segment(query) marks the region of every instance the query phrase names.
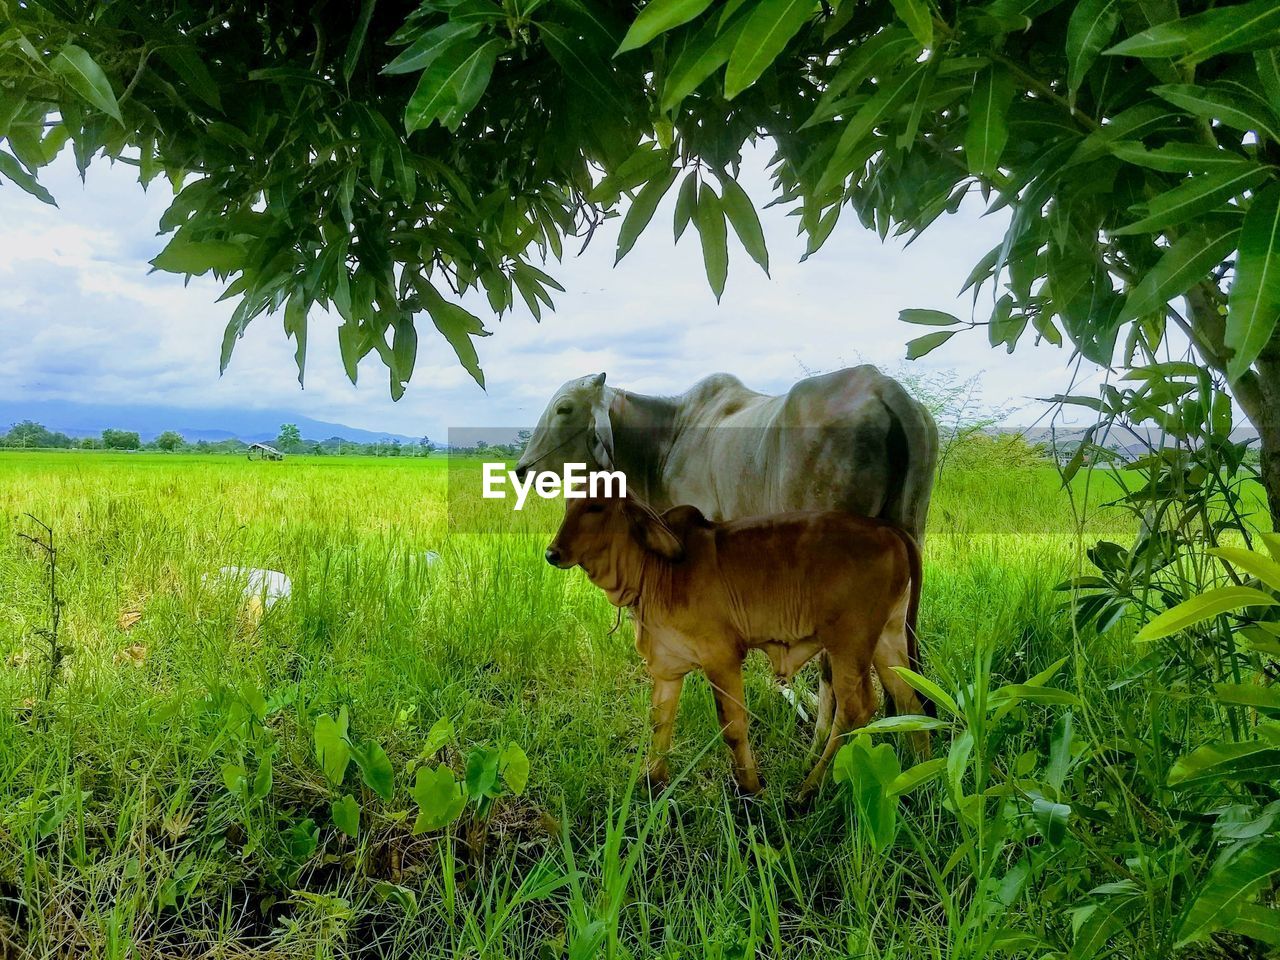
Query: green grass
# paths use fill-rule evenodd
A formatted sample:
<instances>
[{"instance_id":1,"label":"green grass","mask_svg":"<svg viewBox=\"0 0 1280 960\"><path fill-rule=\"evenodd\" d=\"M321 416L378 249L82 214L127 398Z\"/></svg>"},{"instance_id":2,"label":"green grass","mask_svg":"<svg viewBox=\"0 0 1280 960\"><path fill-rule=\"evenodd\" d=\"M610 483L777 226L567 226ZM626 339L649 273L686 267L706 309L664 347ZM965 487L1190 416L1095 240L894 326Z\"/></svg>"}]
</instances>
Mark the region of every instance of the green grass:
<instances>
[{"instance_id":1,"label":"green grass","mask_svg":"<svg viewBox=\"0 0 1280 960\"><path fill-rule=\"evenodd\" d=\"M850 806L831 785L815 812L790 816L783 803L804 774L809 733L754 661L747 682L753 741L769 787L760 802L734 798L708 685L692 677L682 699L673 769L684 773L663 802L633 786L647 735L648 685L626 623L613 635L614 610L582 576L543 563L544 534L450 534L444 461L296 457L275 465L227 457L0 454L0 806L0 936L21 956L215 956L592 957L948 957L963 948L962 906L977 895L964 874L963 836L932 787L906 799L903 832L889 852L874 852ZM938 489L928 543L922 626L926 671L950 691L972 679L976 650L989 652L996 683L1021 681L1074 652L1076 687L1096 693L1089 720L1104 728L1126 701L1106 689L1130 659L1126 640L1074 638L1052 587L1076 570L1079 526L1052 468L948 474ZM437 718L451 717L458 737L440 756L454 765L472 743L519 743L532 761L528 791L499 800L487 828L411 835L410 764ZM359 840L336 833L329 819L330 790L311 752L314 717L349 707L353 738L380 741L396 767L396 797L383 803L349 775L345 786L365 807ZM266 801L246 807L225 789L221 769L243 747L233 719L247 689L272 701L273 783ZM18 534L36 532L27 512L55 528L65 664L47 703L41 696L48 603L45 563ZM293 578L294 595L256 623L233 588L210 588L202 578L226 564L282 569ZM290 875L289 829L309 817L319 825L319 846ZM1048 735L1030 724L990 759L1006 767ZM1093 510L1083 536L1126 538L1116 519ZM941 873L958 849L961 865Z\"/></svg>"}]
</instances>

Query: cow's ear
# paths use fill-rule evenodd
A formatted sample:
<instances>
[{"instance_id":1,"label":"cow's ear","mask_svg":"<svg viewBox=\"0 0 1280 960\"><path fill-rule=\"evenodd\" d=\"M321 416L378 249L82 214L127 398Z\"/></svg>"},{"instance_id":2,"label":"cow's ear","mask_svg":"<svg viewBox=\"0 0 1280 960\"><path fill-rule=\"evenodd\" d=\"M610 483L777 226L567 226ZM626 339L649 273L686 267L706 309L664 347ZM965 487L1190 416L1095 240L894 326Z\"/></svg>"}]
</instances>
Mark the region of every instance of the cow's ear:
<instances>
[{"instance_id":1,"label":"cow's ear","mask_svg":"<svg viewBox=\"0 0 1280 960\"><path fill-rule=\"evenodd\" d=\"M636 538L644 548L671 561L681 561L685 554L684 545L678 536L649 508L633 500L628 499L625 504L625 510Z\"/></svg>"},{"instance_id":2,"label":"cow's ear","mask_svg":"<svg viewBox=\"0 0 1280 960\"><path fill-rule=\"evenodd\" d=\"M603 397L595 403L592 413L593 418L590 447L593 458L601 469L614 470L614 445L608 399Z\"/></svg>"}]
</instances>

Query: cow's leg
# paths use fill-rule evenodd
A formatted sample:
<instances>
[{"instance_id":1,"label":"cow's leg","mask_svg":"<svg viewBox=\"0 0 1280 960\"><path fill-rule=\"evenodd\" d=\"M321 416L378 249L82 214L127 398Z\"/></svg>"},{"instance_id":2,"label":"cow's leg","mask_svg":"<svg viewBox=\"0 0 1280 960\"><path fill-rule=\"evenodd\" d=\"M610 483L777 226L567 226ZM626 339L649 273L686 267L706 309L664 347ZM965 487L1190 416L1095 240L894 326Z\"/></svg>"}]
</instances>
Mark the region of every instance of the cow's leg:
<instances>
[{"instance_id":1,"label":"cow's leg","mask_svg":"<svg viewBox=\"0 0 1280 960\"><path fill-rule=\"evenodd\" d=\"M833 723L825 748L803 783L799 794L801 801L807 800L818 788L832 758L840 746L843 735L866 724L874 713L875 699L870 677L870 658L837 655L832 658L832 685L835 701Z\"/></svg>"},{"instance_id":2,"label":"cow's leg","mask_svg":"<svg viewBox=\"0 0 1280 960\"><path fill-rule=\"evenodd\" d=\"M831 666L829 654L824 650L819 655L819 682L818 699L812 748L813 754L818 754L824 747L829 737L834 713L835 703L831 682Z\"/></svg>"},{"instance_id":3,"label":"cow's leg","mask_svg":"<svg viewBox=\"0 0 1280 960\"><path fill-rule=\"evenodd\" d=\"M924 714L924 708L915 690L891 668L897 666L915 669L910 660L905 621L909 598L908 589L892 610L875 648L873 660L876 672L886 693L886 715L891 701L894 714ZM918 731L910 735L913 752L920 756L927 756L930 750L928 732Z\"/></svg>"},{"instance_id":4,"label":"cow's leg","mask_svg":"<svg viewBox=\"0 0 1280 960\"><path fill-rule=\"evenodd\" d=\"M760 792L763 787L748 739L748 727L741 659L706 667L707 677L713 688L722 735L733 756L735 777L742 792L752 794Z\"/></svg>"},{"instance_id":5,"label":"cow's leg","mask_svg":"<svg viewBox=\"0 0 1280 960\"><path fill-rule=\"evenodd\" d=\"M660 786L669 781L668 760L684 677L679 675L673 679L653 678L651 705L652 736L648 764L648 778L651 785Z\"/></svg>"}]
</instances>

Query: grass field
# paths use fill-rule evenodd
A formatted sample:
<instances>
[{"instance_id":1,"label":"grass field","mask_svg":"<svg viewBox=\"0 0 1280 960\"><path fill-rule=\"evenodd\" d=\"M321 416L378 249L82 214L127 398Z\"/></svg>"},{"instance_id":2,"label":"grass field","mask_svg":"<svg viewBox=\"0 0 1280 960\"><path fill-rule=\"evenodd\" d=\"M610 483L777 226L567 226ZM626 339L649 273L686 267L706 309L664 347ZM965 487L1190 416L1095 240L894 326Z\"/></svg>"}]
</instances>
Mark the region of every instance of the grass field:
<instances>
[{"instance_id":1,"label":"grass field","mask_svg":"<svg viewBox=\"0 0 1280 960\"><path fill-rule=\"evenodd\" d=\"M673 769L682 776L657 800L635 784L646 738L648 686L626 622L611 636L615 612L581 574L547 566L544 536L449 533L443 460L301 459L265 465L227 457L13 453L0 456L0 832L0 938L13 956L530 957L939 957L983 954L996 936L1011 955L1039 955L1071 944L1071 920L1008 890L1017 850L975 867L981 851L935 781L906 796L890 843L879 843L840 787L830 784L813 812L791 816L784 803L804 773L809 732L754 661L747 679L753 738L769 788L756 802L734 798L708 685L692 677L682 699ZM1126 541L1124 522L1095 508L1082 529L1052 467L1007 473L968 471L942 477L927 545L922 634L926 673L947 690L1025 681L1069 653L1070 664L1054 682L1081 695L1074 722L1084 742L1105 736L1135 705L1123 686L1111 688L1133 657L1127 627L1099 639L1075 635L1052 587L1077 570L1080 547L1103 535ZM413 834L415 769L441 761L460 771L474 745L518 743L529 760L529 784L443 830ZM395 779L386 801L350 765L341 787L328 781L313 747L317 718L346 711L351 742L385 747ZM989 769L1023 770L1046 748L1059 706L1030 704L1014 732L990 742ZM37 533L28 512L54 528L65 662L46 699L44 637L50 614L46 562L20 534ZM259 617L244 605L238 586L203 579L223 565L272 568L292 577L293 595ZM349 794L360 809L358 838L335 828L331 804ZM454 724L447 744L429 735L442 717Z\"/></svg>"}]
</instances>

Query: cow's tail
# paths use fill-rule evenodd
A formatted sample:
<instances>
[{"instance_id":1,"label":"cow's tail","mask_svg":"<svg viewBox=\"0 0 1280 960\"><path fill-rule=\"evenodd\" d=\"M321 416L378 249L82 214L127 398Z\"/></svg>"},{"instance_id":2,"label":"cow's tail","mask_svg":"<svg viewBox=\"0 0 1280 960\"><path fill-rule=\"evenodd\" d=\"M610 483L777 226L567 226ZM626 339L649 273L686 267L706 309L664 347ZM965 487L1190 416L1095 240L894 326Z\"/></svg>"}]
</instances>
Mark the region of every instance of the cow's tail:
<instances>
[{"instance_id":1,"label":"cow's tail","mask_svg":"<svg viewBox=\"0 0 1280 960\"><path fill-rule=\"evenodd\" d=\"M887 440L891 471L888 484L888 498L879 515L905 529L922 544L938 455L938 430L931 414L896 381L887 378L878 393L890 416L890 428Z\"/></svg>"},{"instance_id":2,"label":"cow's tail","mask_svg":"<svg viewBox=\"0 0 1280 960\"><path fill-rule=\"evenodd\" d=\"M918 619L922 587L923 570L921 552L919 545L915 537L907 530L891 523L890 527L902 542L907 555L910 578L909 595L905 624L909 670L922 675L918 638ZM936 716L936 707L930 698L920 693L925 714L932 717Z\"/></svg>"}]
</instances>

